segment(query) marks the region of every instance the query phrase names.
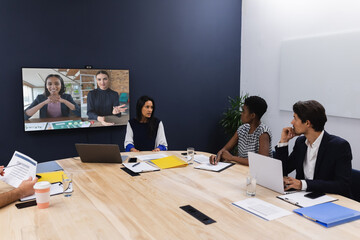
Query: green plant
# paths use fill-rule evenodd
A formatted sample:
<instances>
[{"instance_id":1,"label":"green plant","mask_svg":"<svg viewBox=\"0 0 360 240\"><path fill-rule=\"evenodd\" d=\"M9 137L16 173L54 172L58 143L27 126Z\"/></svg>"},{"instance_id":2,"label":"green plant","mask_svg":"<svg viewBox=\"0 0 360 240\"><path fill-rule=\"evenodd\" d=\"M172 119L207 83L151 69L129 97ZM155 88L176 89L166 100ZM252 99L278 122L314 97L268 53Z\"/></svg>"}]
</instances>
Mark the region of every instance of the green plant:
<instances>
[{"instance_id":1,"label":"green plant","mask_svg":"<svg viewBox=\"0 0 360 240\"><path fill-rule=\"evenodd\" d=\"M245 99L248 97L248 93L242 96L238 96L234 98L228 97L228 99L230 106L223 114L223 118L220 121L220 123L225 130L225 133L230 136L231 136L237 131L238 127L242 124L241 120L242 108L244 104Z\"/></svg>"}]
</instances>

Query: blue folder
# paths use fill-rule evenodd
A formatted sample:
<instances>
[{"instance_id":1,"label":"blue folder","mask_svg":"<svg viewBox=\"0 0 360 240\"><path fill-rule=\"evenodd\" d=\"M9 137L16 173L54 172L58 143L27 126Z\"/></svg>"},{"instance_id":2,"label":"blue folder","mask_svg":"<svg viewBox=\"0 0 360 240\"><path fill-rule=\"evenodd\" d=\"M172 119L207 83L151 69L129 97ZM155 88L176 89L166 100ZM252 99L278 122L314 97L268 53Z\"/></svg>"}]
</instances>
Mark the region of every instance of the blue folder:
<instances>
[{"instance_id":1,"label":"blue folder","mask_svg":"<svg viewBox=\"0 0 360 240\"><path fill-rule=\"evenodd\" d=\"M64 169L55 161L49 161L47 162L39 163L37 166L37 172L35 173L43 173L45 172L60 171Z\"/></svg>"},{"instance_id":2,"label":"blue folder","mask_svg":"<svg viewBox=\"0 0 360 240\"><path fill-rule=\"evenodd\" d=\"M325 203L308 207L296 209L292 211L308 219L318 223L326 227L331 227L348 222L360 219L360 212L352 209L348 208L332 203L328 202L329 203Z\"/></svg>"}]
</instances>

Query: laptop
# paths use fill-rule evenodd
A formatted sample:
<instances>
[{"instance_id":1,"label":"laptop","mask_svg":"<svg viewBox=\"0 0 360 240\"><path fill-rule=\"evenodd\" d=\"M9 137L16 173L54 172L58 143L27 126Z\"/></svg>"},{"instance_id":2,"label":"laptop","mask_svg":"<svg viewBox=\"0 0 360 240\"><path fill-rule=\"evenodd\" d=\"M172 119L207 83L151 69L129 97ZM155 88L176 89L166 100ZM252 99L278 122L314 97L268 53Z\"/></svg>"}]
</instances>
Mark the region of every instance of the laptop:
<instances>
[{"instance_id":1,"label":"laptop","mask_svg":"<svg viewBox=\"0 0 360 240\"><path fill-rule=\"evenodd\" d=\"M287 191L284 190L282 164L281 160L276 159L272 158L266 156L251 152L249 152L248 155L250 174L256 178L256 182L260 185L282 194L287 194L297 192L293 190Z\"/></svg>"},{"instance_id":2,"label":"laptop","mask_svg":"<svg viewBox=\"0 0 360 240\"><path fill-rule=\"evenodd\" d=\"M77 143L75 146L78 153L82 162L89 163L122 163L122 157L120 153L119 146L116 144L90 144Z\"/></svg>"}]
</instances>

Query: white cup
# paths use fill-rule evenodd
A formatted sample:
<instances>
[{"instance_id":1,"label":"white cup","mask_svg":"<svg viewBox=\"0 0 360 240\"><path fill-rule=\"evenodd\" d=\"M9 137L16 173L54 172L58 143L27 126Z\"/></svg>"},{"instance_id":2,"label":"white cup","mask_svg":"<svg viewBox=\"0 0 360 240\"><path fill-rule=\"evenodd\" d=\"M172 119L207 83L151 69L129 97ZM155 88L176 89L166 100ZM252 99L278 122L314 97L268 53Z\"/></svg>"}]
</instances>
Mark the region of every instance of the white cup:
<instances>
[{"instance_id":1,"label":"white cup","mask_svg":"<svg viewBox=\"0 0 360 240\"><path fill-rule=\"evenodd\" d=\"M34 186L35 193L37 205L39 209L49 208L50 194L50 189L51 185L50 183L46 181L41 181L43 182L37 182Z\"/></svg>"}]
</instances>

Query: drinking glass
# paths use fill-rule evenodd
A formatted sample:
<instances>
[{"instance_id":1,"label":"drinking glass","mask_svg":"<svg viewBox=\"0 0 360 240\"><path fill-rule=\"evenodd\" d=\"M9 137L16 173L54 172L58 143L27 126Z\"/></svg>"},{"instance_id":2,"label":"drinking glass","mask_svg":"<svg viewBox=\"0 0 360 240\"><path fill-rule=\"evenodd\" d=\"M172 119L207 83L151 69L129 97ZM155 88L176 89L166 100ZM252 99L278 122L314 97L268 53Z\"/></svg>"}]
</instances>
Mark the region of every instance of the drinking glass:
<instances>
[{"instance_id":1,"label":"drinking glass","mask_svg":"<svg viewBox=\"0 0 360 240\"><path fill-rule=\"evenodd\" d=\"M190 164L192 164L194 159L195 149L192 147L188 147L187 150L187 162Z\"/></svg>"},{"instance_id":2,"label":"drinking glass","mask_svg":"<svg viewBox=\"0 0 360 240\"><path fill-rule=\"evenodd\" d=\"M62 176L63 193L63 194L65 197L69 197L72 196L73 189L72 186L72 182L73 174L68 172L64 172L64 174Z\"/></svg>"},{"instance_id":3,"label":"drinking glass","mask_svg":"<svg viewBox=\"0 0 360 240\"><path fill-rule=\"evenodd\" d=\"M252 176L251 177L250 175L246 177L246 194L247 196L251 196L252 197L256 195L256 178Z\"/></svg>"}]
</instances>

